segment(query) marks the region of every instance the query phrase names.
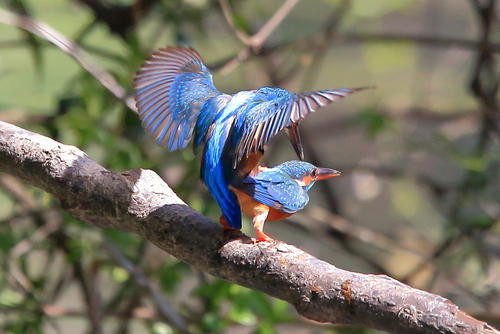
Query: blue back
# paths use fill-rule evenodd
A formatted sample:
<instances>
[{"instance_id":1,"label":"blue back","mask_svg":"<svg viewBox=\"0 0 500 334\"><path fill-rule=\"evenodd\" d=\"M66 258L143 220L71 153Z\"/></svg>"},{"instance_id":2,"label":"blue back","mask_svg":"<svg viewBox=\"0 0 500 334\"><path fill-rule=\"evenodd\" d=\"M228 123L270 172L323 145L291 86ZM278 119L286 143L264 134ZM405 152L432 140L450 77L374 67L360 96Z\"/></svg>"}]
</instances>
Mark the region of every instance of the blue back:
<instances>
[{"instance_id":1,"label":"blue back","mask_svg":"<svg viewBox=\"0 0 500 334\"><path fill-rule=\"evenodd\" d=\"M232 97L230 95L222 94L208 100L202 107L199 114L198 118L196 122L194 137L194 143L193 148L196 154L197 153L199 146L206 141L211 134L209 132L210 128L215 121L220 111L228 104Z\"/></svg>"},{"instance_id":2,"label":"blue back","mask_svg":"<svg viewBox=\"0 0 500 334\"><path fill-rule=\"evenodd\" d=\"M228 188L229 184L227 166L221 158L224 147L224 143L227 137L230 127L220 123L215 129L205 145L201 166L201 177L208 188L211 194L217 202L221 209L223 215L230 226L236 229L241 229L241 210L235 194Z\"/></svg>"},{"instance_id":3,"label":"blue back","mask_svg":"<svg viewBox=\"0 0 500 334\"><path fill-rule=\"evenodd\" d=\"M230 226L236 229L241 229L241 210L236 197L229 187L233 180L236 174L236 170L232 168L231 164L233 153L228 144L228 137L231 132L235 118L239 111L247 102L253 96L254 92L249 91L247 92L241 92L233 96L232 99L221 108L213 111L214 117L206 136L201 166L201 175L210 192L220 206L223 215Z\"/></svg>"}]
</instances>

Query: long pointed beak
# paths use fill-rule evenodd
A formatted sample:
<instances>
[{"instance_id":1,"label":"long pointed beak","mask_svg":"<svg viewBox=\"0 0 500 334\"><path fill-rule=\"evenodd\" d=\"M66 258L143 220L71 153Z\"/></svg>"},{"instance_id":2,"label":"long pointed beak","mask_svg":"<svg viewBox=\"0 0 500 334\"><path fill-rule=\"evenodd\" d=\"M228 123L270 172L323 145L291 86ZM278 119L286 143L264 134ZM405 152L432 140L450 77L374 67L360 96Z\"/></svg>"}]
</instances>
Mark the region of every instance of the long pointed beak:
<instances>
[{"instance_id":1,"label":"long pointed beak","mask_svg":"<svg viewBox=\"0 0 500 334\"><path fill-rule=\"evenodd\" d=\"M304 160L304 155L303 148L299 131L298 124L294 123L292 123L292 125L286 129L290 141L299 159L302 161Z\"/></svg>"},{"instance_id":2,"label":"long pointed beak","mask_svg":"<svg viewBox=\"0 0 500 334\"><path fill-rule=\"evenodd\" d=\"M316 176L315 180L322 180L332 178L341 175L341 172L333 169L325 168L317 168Z\"/></svg>"}]
</instances>

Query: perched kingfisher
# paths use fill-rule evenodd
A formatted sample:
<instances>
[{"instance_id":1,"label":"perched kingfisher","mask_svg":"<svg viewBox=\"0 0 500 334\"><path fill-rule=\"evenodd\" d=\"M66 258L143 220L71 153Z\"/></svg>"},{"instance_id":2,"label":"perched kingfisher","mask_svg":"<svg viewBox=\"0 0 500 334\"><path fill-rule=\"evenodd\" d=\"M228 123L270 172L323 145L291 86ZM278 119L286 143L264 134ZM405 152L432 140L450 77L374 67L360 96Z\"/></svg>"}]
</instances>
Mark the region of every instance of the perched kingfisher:
<instances>
[{"instance_id":1,"label":"perched kingfisher","mask_svg":"<svg viewBox=\"0 0 500 334\"><path fill-rule=\"evenodd\" d=\"M258 237L256 241L268 241L272 239L263 232L263 226L266 221L275 221L283 219L303 209L309 201L308 192L312 187L316 181L335 177L341 174L339 171L327 168L319 168L309 163L301 161L288 161L272 168L260 167L248 176L238 185L234 186L230 185L231 190L236 194L239 203L244 213L252 218L254 227Z\"/></svg>"},{"instance_id":2,"label":"perched kingfisher","mask_svg":"<svg viewBox=\"0 0 500 334\"><path fill-rule=\"evenodd\" d=\"M303 161L303 150L298 129L298 123L309 114L334 101L365 88L324 90L306 93L295 94L280 88L263 87L255 90L243 91L230 95L218 91L213 84L212 76L198 53L193 49L181 47L167 47L154 52L136 74L134 82L136 104L142 124L148 134L154 138L156 142L171 151L185 148L194 135L194 152L204 145L201 166L201 177L222 210L221 224L236 229L241 229L241 211L235 195L228 186L238 184L258 165L263 153L265 144L282 129L286 129L296 153Z\"/></svg>"}]
</instances>

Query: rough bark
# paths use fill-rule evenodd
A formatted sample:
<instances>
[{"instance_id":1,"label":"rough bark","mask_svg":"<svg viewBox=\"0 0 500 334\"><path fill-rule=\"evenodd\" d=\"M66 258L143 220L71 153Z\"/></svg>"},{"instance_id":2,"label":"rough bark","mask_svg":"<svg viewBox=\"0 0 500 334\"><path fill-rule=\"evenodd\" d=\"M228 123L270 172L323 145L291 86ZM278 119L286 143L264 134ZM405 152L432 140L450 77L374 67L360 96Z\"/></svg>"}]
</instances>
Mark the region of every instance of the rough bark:
<instances>
[{"instance_id":1,"label":"rough bark","mask_svg":"<svg viewBox=\"0 0 500 334\"><path fill-rule=\"evenodd\" d=\"M137 169L120 173L111 172L98 164L76 147L65 145L43 136L0 121L0 172L7 172L49 192L59 199L66 210L83 221L98 227L119 229L139 234L170 254L202 270L220 278L254 289L259 290L293 304L301 315L317 321L370 327L396 333L500 333L489 325L464 313L454 304L445 298L410 287L386 276L361 274L343 270L316 258L293 246L278 241L254 244L248 237L238 233L223 233L219 226L187 206L156 173L149 170Z\"/></svg>"}]
</instances>

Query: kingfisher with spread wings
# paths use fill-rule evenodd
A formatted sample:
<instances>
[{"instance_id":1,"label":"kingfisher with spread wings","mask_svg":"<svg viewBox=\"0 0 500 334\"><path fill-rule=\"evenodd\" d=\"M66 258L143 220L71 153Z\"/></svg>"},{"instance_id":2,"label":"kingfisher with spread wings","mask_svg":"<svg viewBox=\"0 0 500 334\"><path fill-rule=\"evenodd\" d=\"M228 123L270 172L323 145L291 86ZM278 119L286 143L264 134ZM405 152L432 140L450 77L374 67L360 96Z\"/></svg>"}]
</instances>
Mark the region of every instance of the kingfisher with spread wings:
<instances>
[{"instance_id":1,"label":"kingfisher with spread wings","mask_svg":"<svg viewBox=\"0 0 500 334\"><path fill-rule=\"evenodd\" d=\"M309 114L334 101L365 88L323 90L306 93L292 93L280 88L264 87L254 90L239 92L233 95L222 93L215 88L210 72L199 54L191 48L177 47L167 47L154 52L135 75L134 82L136 104L142 124L146 131L157 143L171 151L185 148L193 137L195 153L203 145L201 168L201 178L222 210L221 222L226 228L241 229L241 211L236 195L229 189L230 185L240 184L259 163L264 151L264 145L281 130L285 129L299 158L303 160L303 150L298 127L299 122Z\"/></svg>"}]
</instances>

